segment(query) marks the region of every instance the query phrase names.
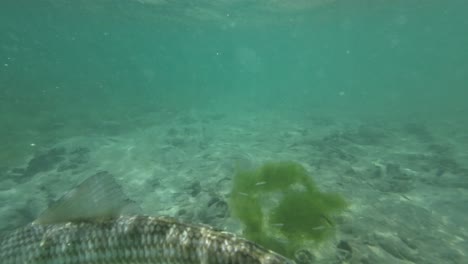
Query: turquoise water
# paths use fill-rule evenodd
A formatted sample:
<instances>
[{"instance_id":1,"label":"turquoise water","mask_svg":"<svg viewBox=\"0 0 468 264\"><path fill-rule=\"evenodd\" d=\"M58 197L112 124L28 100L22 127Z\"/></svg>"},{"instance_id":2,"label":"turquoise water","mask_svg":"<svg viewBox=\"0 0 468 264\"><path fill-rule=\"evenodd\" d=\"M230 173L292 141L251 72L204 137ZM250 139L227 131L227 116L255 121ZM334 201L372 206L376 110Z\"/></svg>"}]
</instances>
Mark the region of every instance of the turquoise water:
<instances>
[{"instance_id":1,"label":"turquoise water","mask_svg":"<svg viewBox=\"0 0 468 264\"><path fill-rule=\"evenodd\" d=\"M428 0L403 1L365 0L265 0L259 1L241 0L223 1L207 0L181 1L173 0L61 1L6 0L0 6L0 173L25 164L31 157L65 140L77 137L117 137L174 121L194 111L224 115L255 116L260 120L264 114L301 120L313 115L341 131L334 134L346 137L346 120L373 120L356 133L349 134L367 139L388 133L387 138L410 138L404 142L385 141L380 147L412 148L414 142L423 142L423 156L428 146L439 153L436 160L420 156L407 158L401 166L418 163L424 172L439 176L448 173L464 185L466 152L449 147L445 153L441 143L451 139L449 146L468 146L466 137L468 106L468 2L461 0L444 1ZM383 162L378 152L364 151L354 156L358 161L372 157L377 169ZM291 146L260 149L265 158L288 158L294 155L278 157L274 154ZM301 122L304 128L289 133L289 124L284 125L287 138L317 129ZM222 139L227 130L220 129L213 135ZM303 154L295 160L306 163L311 159ZM149 121L147 116L162 114L166 117ZM298 140L293 145L303 149L308 144ZM396 124L404 127L404 132L393 130ZM467 218L462 212L456 223ZM282 132L274 128L266 131Z\"/></svg>"},{"instance_id":2,"label":"turquoise water","mask_svg":"<svg viewBox=\"0 0 468 264\"><path fill-rule=\"evenodd\" d=\"M1 11L1 84L2 112L28 112L53 111L66 117L83 112L115 114L132 109L136 111L149 111L162 105L182 107L204 107L229 103L233 110L247 104L260 107L295 105L306 109L312 105L332 109L365 113L378 111L384 115L419 113L423 115L441 113L449 115L466 111L467 51L468 39L465 1L343 1L316 1L318 6L303 4L310 1L241 1L224 2L208 1L192 1L188 4L180 1L117 1L111 4L106 1L23 1L4 2Z\"/></svg>"}]
</instances>

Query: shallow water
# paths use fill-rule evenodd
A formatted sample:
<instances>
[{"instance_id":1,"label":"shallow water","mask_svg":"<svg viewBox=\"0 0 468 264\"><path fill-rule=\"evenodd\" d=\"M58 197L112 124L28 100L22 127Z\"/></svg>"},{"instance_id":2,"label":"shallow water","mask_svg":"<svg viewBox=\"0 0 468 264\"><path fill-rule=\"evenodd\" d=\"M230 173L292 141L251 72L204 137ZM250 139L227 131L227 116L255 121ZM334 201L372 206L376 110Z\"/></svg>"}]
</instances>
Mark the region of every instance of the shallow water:
<instances>
[{"instance_id":1,"label":"shallow water","mask_svg":"<svg viewBox=\"0 0 468 264\"><path fill-rule=\"evenodd\" d=\"M169 0L70 1L45 1L7 0L0 9L0 152L0 222L9 222L0 226L3 231L29 221L55 197L98 169L109 171L126 184L129 193L150 213L175 215L188 220L202 222L239 231L222 204L210 206L227 196L236 167L255 167L266 161L292 160L303 164L324 189L344 194L353 204L338 230L336 239L316 255L325 263L332 263L339 240L347 242L354 248L351 263L464 263L467 259L467 231L462 225L468 221L464 206L468 200L468 139L467 135L468 25L466 1L284 0L183 1Z\"/></svg>"}]
</instances>

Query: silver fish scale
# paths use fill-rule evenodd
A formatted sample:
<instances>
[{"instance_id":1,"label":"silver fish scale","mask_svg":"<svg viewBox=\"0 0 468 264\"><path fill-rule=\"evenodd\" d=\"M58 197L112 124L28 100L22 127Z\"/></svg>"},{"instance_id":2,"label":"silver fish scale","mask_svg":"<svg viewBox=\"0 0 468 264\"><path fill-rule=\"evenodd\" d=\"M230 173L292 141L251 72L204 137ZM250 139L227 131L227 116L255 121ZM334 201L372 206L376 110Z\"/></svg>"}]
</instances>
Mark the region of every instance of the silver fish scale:
<instances>
[{"instance_id":1,"label":"silver fish scale","mask_svg":"<svg viewBox=\"0 0 468 264\"><path fill-rule=\"evenodd\" d=\"M32 224L17 230L0 239L0 258L2 264L157 264L161 263L174 264L190 264L194 263L207 264L291 264L291 261L254 243L238 237L230 233L218 231L209 227L181 223L172 219L166 218L144 216L128 217L123 216L115 219L97 222L87 221L43 225L37 224Z\"/></svg>"}]
</instances>

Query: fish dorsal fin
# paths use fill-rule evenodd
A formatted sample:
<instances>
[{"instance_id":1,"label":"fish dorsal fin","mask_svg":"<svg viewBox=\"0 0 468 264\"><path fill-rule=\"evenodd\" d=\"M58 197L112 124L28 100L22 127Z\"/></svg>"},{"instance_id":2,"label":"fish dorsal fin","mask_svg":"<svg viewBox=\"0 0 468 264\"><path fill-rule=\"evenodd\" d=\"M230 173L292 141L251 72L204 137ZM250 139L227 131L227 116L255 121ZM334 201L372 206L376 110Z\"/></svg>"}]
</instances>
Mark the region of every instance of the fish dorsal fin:
<instances>
[{"instance_id":1,"label":"fish dorsal fin","mask_svg":"<svg viewBox=\"0 0 468 264\"><path fill-rule=\"evenodd\" d=\"M135 203L127 197L123 191L122 187L118 184L110 173L103 171L95 174L84 181L55 202L36 219L35 224L47 224L93 220L100 220L117 217L129 208L136 208Z\"/></svg>"}]
</instances>

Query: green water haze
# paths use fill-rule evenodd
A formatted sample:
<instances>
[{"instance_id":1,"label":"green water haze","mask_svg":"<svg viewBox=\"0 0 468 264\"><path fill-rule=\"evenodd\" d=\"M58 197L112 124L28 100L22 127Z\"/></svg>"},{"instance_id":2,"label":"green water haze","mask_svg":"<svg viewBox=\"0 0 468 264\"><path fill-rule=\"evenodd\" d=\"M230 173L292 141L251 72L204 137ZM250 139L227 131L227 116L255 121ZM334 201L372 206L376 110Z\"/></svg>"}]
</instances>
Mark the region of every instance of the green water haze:
<instances>
[{"instance_id":1,"label":"green water haze","mask_svg":"<svg viewBox=\"0 0 468 264\"><path fill-rule=\"evenodd\" d=\"M468 8L466 1L342 1L338 0L296 1L170 1L141 0L95 1L15 1L2 1L0 12L0 113L2 149L2 158L20 156L29 141L49 141L64 135L80 133L88 126L105 122L126 122L148 112L181 110L194 108L221 109L232 112L250 109L295 109L301 112L323 111L359 115L380 115L393 118L412 116L418 118L464 118L467 112L468 40L466 15ZM40 137L41 131L49 131L47 137ZM139 124L128 123L129 129Z\"/></svg>"}]
</instances>

